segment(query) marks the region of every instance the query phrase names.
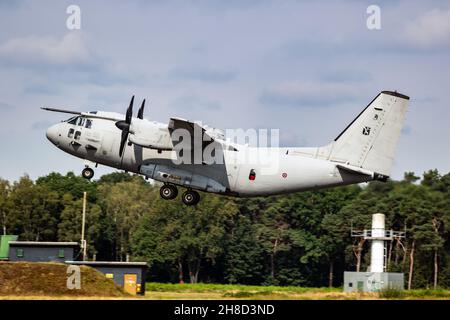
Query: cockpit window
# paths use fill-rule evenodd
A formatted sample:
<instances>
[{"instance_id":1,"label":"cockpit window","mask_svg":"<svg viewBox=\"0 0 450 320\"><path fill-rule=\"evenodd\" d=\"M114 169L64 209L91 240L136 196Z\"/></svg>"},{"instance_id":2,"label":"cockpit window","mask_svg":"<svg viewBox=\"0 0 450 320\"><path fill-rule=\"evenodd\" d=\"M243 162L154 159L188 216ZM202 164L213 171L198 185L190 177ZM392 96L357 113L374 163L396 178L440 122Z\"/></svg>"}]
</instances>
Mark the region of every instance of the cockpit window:
<instances>
[{"instance_id":1,"label":"cockpit window","mask_svg":"<svg viewBox=\"0 0 450 320\"><path fill-rule=\"evenodd\" d=\"M90 129L92 126L92 120L88 119L86 119L85 128L86 128Z\"/></svg>"},{"instance_id":2,"label":"cockpit window","mask_svg":"<svg viewBox=\"0 0 450 320\"><path fill-rule=\"evenodd\" d=\"M86 118L80 117L79 116L77 123L77 125L82 126L84 125L85 119Z\"/></svg>"},{"instance_id":3,"label":"cockpit window","mask_svg":"<svg viewBox=\"0 0 450 320\"><path fill-rule=\"evenodd\" d=\"M66 121L70 124L75 125L77 121L77 119L80 117L73 117L69 119Z\"/></svg>"},{"instance_id":4,"label":"cockpit window","mask_svg":"<svg viewBox=\"0 0 450 320\"><path fill-rule=\"evenodd\" d=\"M74 134L74 130L75 129L71 128L68 133L68 137L71 138L72 138Z\"/></svg>"}]
</instances>

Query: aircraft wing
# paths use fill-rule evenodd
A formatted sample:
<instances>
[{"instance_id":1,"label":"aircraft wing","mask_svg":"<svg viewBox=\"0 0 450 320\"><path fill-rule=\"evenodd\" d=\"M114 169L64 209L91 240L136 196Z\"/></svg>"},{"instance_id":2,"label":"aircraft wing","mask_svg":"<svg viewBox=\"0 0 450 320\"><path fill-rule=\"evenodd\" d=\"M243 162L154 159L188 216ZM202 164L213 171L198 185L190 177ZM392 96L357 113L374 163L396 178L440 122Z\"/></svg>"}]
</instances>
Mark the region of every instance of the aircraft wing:
<instances>
[{"instance_id":1,"label":"aircraft wing","mask_svg":"<svg viewBox=\"0 0 450 320\"><path fill-rule=\"evenodd\" d=\"M183 129L189 132L191 136L191 140L195 135L201 135L202 139L207 141L208 142L214 141L215 140L212 136L207 133L205 128L197 123L187 120L179 118L171 118L169 124L169 130L171 134L176 130L179 129Z\"/></svg>"},{"instance_id":2,"label":"aircraft wing","mask_svg":"<svg viewBox=\"0 0 450 320\"><path fill-rule=\"evenodd\" d=\"M216 144L215 148L222 151L222 144L216 141L215 137L207 132L206 128L202 126L195 122L179 118L171 118L169 124L168 128L171 135L172 141L175 148L180 143L186 143L181 146L186 150L187 149L193 150L192 155L192 159L193 163L198 163L198 161L194 161L194 155L203 155L205 148L212 144ZM183 141L184 137L189 132L190 145ZM180 136L182 137L180 140Z\"/></svg>"}]
</instances>

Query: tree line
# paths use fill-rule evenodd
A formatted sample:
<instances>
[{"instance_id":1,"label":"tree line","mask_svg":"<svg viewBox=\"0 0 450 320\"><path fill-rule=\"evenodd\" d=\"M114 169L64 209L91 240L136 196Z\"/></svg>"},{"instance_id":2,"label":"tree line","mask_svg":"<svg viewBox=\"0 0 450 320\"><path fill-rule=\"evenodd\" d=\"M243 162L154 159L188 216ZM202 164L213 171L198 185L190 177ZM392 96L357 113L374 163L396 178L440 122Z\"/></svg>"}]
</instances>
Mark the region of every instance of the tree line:
<instances>
[{"instance_id":1,"label":"tree line","mask_svg":"<svg viewBox=\"0 0 450 320\"><path fill-rule=\"evenodd\" d=\"M370 262L369 244L363 239L351 237L350 229L370 229L372 213L386 214L386 229L406 231L406 238L397 238L387 245L387 270L391 272L405 272L406 288L450 288L450 173L442 175L436 170L429 170L420 178L408 171L402 181L377 182L281 196L242 199L202 193L202 201L196 207L186 207L178 199L170 201L159 199L159 185L147 182L142 177L121 173L112 173L90 182L70 172L64 176L55 172L33 181L26 175L13 183L0 178L0 224L3 234L17 234L20 240L47 241L80 241L83 191L87 191L88 201L86 221L86 232L89 259L127 261L146 261L149 265L148 280L164 282L211 282L268 285L342 286L343 271L366 271Z\"/></svg>"}]
</instances>

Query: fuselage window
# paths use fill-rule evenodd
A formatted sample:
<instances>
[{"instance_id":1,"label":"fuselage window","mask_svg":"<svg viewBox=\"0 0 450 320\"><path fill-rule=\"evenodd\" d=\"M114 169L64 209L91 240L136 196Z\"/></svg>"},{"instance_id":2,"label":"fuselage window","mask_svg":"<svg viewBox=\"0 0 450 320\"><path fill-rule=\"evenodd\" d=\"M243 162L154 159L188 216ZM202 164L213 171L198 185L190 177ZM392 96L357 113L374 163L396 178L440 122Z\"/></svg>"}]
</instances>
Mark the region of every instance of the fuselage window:
<instances>
[{"instance_id":1,"label":"fuselage window","mask_svg":"<svg viewBox=\"0 0 450 320\"><path fill-rule=\"evenodd\" d=\"M90 129L92 126L92 120L88 119L86 119L85 128L86 128Z\"/></svg>"},{"instance_id":2,"label":"fuselage window","mask_svg":"<svg viewBox=\"0 0 450 320\"><path fill-rule=\"evenodd\" d=\"M71 128L68 133L68 137L71 138L72 138L74 134L74 130L75 129Z\"/></svg>"},{"instance_id":3,"label":"fuselage window","mask_svg":"<svg viewBox=\"0 0 450 320\"><path fill-rule=\"evenodd\" d=\"M69 125L70 124L74 125L76 124L79 117L74 117L68 120Z\"/></svg>"},{"instance_id":4,"label":"fuselage window","mask_svg":"<svg viewBox=\"0 0 450 320\"><path fill-rule=\"evenodd\" d=\"M254 181L256 178L256 174L254 169L251 169L249 175L249 180Z\"/></svg>"},{"instance_id":5,"label":"fuselage window","mask_svg":"<svg viewBox=\"0 0 450 320\"><path fill-rule=\"evenodd\" d=\"M76 131L75 134L74 138L75 140L79 140L81 135L81 132L80 131Z\"/></svg>"}]
</instances>

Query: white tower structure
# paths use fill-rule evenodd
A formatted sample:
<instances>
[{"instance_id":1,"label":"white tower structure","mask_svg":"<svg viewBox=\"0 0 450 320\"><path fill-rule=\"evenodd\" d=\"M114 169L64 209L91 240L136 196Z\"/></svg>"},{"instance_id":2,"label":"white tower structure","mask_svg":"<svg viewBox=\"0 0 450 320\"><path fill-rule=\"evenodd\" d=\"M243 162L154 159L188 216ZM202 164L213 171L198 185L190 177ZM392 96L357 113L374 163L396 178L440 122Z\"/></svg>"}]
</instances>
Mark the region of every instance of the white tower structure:
<instances>
[{"instance_id":1,"label":"white tower structure","mask_svg":"<svg viewBox=\"0 0 450 320\"><path fill-rule=\"evenodd\" d=\"M344 272L344 291L349 292L357 291L374 292L387 288L392 288L403 289L403 273L391 273L387 272L387 242L406 237L404 232L389 230L385 230L385 215L380 213L372 214L372 225L370 230L351 230L351 236L371 241L371 252L370 250L371 260L370 265L367 272Z\"/></svg>"},{"instance_id":2,"label":"white tower structure","mask_svg":"<svg viewBox=\"0 0 450 320\"><path fill-rule=\"evenodd\" d=\"M386 238L385 227L385 215L380 213L372 215L372 226L370 240L371 238L371 259L370 272L384 272L385 262L385 242Z\"/></svg>"}]
</instances>

